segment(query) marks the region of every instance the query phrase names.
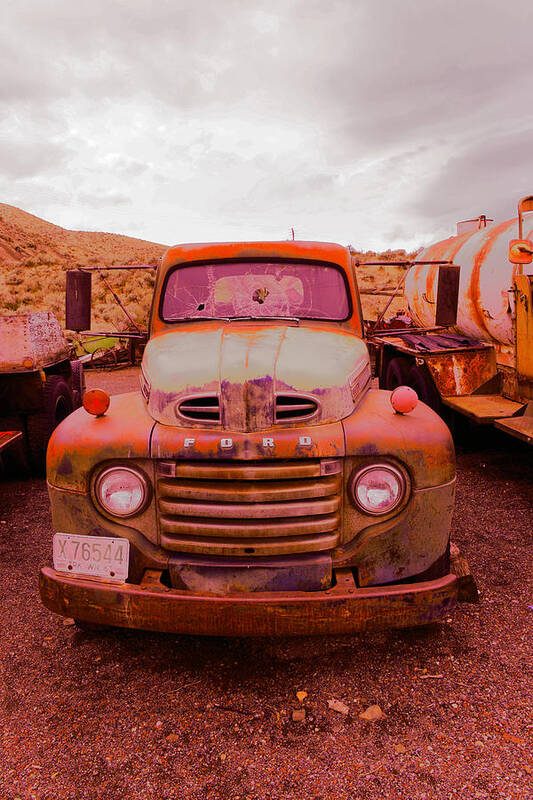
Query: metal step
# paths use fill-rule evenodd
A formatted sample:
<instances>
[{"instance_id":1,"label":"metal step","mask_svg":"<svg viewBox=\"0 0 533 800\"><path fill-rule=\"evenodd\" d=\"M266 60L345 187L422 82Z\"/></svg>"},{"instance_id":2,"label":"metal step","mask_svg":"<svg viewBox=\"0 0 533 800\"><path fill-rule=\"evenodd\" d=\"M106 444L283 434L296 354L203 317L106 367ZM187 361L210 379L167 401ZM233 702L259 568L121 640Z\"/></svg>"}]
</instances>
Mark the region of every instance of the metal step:
<instances>
[{"instance_id":1,"label":"metal step","mask_svg":"<svg viewBox=\"0 0 533 800\"><path fill-rule=\"evenodd\" d=\"M495 426L503 431L524 441L529 444L533 444L533 402L529 402L524 415L519 417L505 418L496 421Z\"/></svg>"},{"instance_id":2,"label":"metal step","mask_svg":"<svg viewBox=\"0 0 533 800\"><path fill-rule=\"evenodd\" d=\"M511 417L523 409L524 404L513 401L500 395L493 394L487 395L478 394L454 397L444 397L443 402L452 409L459 412L481 424L489 424L494 422L498 419L507 418Z\"/></svg>"}]
</instances>

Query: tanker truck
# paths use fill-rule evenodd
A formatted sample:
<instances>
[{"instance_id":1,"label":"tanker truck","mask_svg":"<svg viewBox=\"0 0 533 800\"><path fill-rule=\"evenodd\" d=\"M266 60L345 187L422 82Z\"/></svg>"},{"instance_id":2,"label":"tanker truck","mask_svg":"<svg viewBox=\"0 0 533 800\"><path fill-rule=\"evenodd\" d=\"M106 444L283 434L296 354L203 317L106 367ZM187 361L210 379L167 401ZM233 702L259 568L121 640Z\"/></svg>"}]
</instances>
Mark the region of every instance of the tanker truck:
<instances>
[{"instance_id":1,"label":"tanker truck","mask_svg":"<svg viewBox=\"0 0 533 800\"><path fill-rule=\"evenodd\" d=\"M393 330L373 331L371 338L375 352L376 373L382 388L392 389L401 384L412 386L423 401L438 412L448 408L480 424L490 424L530 444L533 440L533 244L533 195L520 199L517 217L495 225L484 216L458 224L457 235L431 245L420 253L404 279L404 296L408 305L408 325ZM445 280L449 291L437 293Z\"/></svg>"}]
</instances>

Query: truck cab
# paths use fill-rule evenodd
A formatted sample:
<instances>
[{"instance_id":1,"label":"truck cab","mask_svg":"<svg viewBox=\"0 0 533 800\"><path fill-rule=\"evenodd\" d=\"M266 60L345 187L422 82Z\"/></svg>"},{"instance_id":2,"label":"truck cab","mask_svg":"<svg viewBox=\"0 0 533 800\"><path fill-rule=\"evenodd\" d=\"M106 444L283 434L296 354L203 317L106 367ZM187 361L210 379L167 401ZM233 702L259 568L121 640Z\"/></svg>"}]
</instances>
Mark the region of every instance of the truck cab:
<instances>
[{"instance_id":1,"label":"truck cab","mask_svg":"<svg viewBox=\"0 0 533 800\"><path fill-rule=\"evenodd\" d=\"M405 414L393 409L390 392L373 388L354 267L349 249L328 243L287 241L180 245L168 250L158 267L147 342L141 366L139 391L92 402L90 397L56 429L49 446L47 474L54 528L54 566L41 569L41 599L49 609L86 624L94 623L172 632L214 635L334 634L428 623L448 615L461 594L461 578L450 557L450 529L455 483L454 449L447 426L422 402Z\"/></svg>"}]
</instances>

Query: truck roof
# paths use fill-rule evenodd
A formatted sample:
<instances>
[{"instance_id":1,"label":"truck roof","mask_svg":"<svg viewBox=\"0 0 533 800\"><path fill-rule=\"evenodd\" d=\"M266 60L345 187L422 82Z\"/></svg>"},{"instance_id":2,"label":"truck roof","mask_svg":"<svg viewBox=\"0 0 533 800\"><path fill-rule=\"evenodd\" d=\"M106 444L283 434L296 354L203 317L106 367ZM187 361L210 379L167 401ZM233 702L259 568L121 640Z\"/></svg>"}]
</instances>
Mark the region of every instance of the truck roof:
<instances>
[{"instance_id":1,"label":"truck roof","mask_svg":"<svg viewBox=\"0 0 533 800\"><path fill-rule=\"evenodd\" d=\"M300 258L322 261L332 262L348 268L350 261L350 255L346 247L333 243L309 241L290 240L286 241L227 242L179 244L168 249L163 257L161 266L164 268L188 261L216 259Z\"/></svg>"}]
</instances>

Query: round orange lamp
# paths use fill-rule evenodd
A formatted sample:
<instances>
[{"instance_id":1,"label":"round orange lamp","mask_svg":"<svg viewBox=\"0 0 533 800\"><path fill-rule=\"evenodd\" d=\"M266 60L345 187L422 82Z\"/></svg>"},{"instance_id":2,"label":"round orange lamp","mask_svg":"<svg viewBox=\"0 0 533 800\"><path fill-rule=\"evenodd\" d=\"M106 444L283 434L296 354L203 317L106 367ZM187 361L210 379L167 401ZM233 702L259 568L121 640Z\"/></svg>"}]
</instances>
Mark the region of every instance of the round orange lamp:
<instances>
[{"instance_id":1,"label":"round orange lamp","mask_svg":"<svg viewBox=\"0 0 533 800\"><path fill-rule=\"evenodd\" d=\"M90 414L99 417L104 415L108 409L110 404L110 397L106 392L100 389L93 389L88 391L84 394L82 403L85 410Z\"/></svg>"},{"instance_id":2,"label":"round orange lamp","mask_svg":"<svg viewBox=\"0 0 533 800\"><path fill-rule=\"evenodd\" d=\"M391 404L395 412L401 414L405 414L414 410L418 403L418 395L411 387L405 386L398 386L392 393L390 398Z\"/></svg>"}]
</instances>

